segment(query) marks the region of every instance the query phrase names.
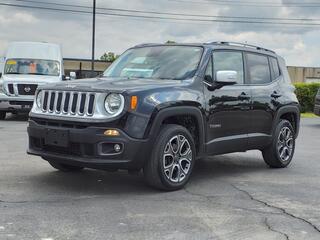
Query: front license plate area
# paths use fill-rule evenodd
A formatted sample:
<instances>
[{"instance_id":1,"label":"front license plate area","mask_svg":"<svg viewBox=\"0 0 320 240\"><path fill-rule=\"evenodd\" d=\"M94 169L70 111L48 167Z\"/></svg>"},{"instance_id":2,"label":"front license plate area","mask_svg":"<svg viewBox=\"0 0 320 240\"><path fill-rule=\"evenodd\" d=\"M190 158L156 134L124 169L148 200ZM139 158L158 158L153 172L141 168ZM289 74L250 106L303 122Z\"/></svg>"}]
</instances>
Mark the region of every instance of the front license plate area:
<instances>
[{"instance_id":1,"label":"front license plate area","mask_svg":"<svg viewBox=\"0 0 320 240\"><path fill-rule=\"evenodd\" d=\"M57 146L62 147L68 147L69 145L69 133L67 130L51 129L47 129L45 135L45 145Z\"/></svg>"}]
</instances>

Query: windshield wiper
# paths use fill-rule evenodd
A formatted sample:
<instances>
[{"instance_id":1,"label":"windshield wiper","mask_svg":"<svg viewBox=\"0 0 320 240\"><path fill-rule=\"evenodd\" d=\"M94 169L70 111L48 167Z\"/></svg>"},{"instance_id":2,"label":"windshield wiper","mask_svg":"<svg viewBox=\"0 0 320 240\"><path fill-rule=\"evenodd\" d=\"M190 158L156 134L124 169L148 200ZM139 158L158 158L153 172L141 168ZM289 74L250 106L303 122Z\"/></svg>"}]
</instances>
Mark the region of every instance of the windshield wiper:
<instances>
[{"instance_id":1,"label":"windshield wiper","mask_svg":"<svg viewBox=\"0 0 320 240\"><path fill-rule=\"evenodd\" d=\"M45 75L47 74L39 73L28 73L28 75Z\"/></svg>"},{"instance_id":2,"label":"windshield wiper","mask_svg":"<svg viewBox=\"0 0 320 240\"><path fill-rule=\"evenodd\" d=\"M4 74L22 74L24 73L14 72L7 72Z\"/></svg>"}]
</instances>

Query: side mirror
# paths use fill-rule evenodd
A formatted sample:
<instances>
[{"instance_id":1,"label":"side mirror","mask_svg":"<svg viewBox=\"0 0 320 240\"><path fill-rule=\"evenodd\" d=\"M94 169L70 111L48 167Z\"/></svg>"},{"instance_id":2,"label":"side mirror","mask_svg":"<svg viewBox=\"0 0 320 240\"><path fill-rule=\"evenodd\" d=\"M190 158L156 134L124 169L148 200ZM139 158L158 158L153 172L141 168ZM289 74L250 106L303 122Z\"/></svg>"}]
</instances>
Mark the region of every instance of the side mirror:
<instances>
[{"instance_id":1,"label":"side mirror","mask_svg":"<svg viewBox=\"0 0 320 240\"><path fill-rule=\"evenodd\" d=\"M75 80L76 78L76 72L70 72L70 80Z\"/></svg>"},{"instance_id":2,"label":"side mirror","mask_svg":"<svg viewBox=\"0 0 320 240\"><path fill-rule=\"evenodd\" d=\"M2 72L0 72L0 79L2 76Z\"/></svg>"},{"instance_id":3,"label":"side mirror","mask_svg":"<svg viewBox=\"0 0 320 240\"><path fill-rule=\"evenodd\" d=\"M232 85L237 83L237 81L238 73L235 71L217 71L216 76L216 83L223 85Z\"/></svg>"}]
</instances>

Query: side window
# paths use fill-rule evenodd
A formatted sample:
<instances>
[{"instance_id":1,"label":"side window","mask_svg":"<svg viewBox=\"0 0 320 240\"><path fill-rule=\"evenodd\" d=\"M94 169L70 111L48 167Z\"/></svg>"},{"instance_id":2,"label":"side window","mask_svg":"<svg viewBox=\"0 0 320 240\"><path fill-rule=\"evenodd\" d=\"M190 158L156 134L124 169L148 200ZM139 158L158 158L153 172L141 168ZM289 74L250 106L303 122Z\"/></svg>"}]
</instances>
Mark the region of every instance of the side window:
<instances>
[{"instance_id":1,"label":"side window","mask_svg":"<svg viewBox=\"0 0 320 240\"><path fill-rule=\"evenodd\" d=\"M212 61L212 57L210 57L210 59L206 69L205 76L205 81L210 82L214 81L213 80L213 68Z\"/></svg>"},{"instance_id":2,"label":"side window","mask_svg":"<svg viewBox=\"0 0 320 240\"><path fill-rule=\"evenodd\" d=\"M281 74L279 67L279 65L277 59L273 57L270 57L269 60L270 60L271 74L272 80L274 80L278 78Z\"/></svg>"},{"instance_id":3,"label":"side window","mask_svg":"<svg viewBox=\"0 0 320 240\"><path fill-rule=\"evenodd\" d=\"M217 51L213 53L213 57L214 77L218 71L236 71L238 75L237 82L237 84L243 84L244 82L244 76L243 59L242 52L234 51Z\"/></svg>"},{"instance_id":4,"label":"side window","mask_svg":"<svg viewBox=\"0 0 320 240\"><path fill-rule=\"evenodd\" d=\"M248 71L248 76L251 84L263 84L271 82L270 70L269 65L268 57L263 55L247 53L246 56Z\"/></svg>"}]
</instances>

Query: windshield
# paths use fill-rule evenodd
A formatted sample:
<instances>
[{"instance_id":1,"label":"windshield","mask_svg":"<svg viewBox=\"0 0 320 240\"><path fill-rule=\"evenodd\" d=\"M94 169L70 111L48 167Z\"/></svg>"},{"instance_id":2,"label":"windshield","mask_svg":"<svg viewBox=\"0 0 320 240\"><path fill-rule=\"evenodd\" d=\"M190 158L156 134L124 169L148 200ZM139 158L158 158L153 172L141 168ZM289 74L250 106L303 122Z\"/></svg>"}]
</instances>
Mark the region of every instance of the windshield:
<instances>
[{"instance_id":1,"label":"windshield","mask_svg":"<svg viewBox=\"0 0 320 240\"><path fill-rule=\"evenodd\" d=\"M123 54L104 72L103 76L110 77L142 78L163 79L169 79L184 80L193 77L198 67L201 56L203 51L201 47L179 46L157 46L153 47L147 47L131 49L127 51Z\"/></svg>"},{"instance_id":2,"label":"windshield","mask_svg":"<svg viewBox=\"0 0 320 240\"><path fill-rule=\"evenodd\" d=\"M49 60L29 59L8 59L5 64L4 73L5 74L21 74L40 75L59 76L60 72L60 65L58 61Z\"/></svg>"}]
</instances>

